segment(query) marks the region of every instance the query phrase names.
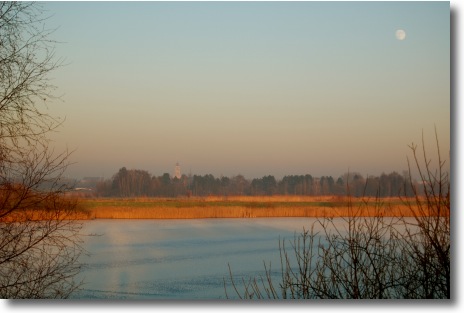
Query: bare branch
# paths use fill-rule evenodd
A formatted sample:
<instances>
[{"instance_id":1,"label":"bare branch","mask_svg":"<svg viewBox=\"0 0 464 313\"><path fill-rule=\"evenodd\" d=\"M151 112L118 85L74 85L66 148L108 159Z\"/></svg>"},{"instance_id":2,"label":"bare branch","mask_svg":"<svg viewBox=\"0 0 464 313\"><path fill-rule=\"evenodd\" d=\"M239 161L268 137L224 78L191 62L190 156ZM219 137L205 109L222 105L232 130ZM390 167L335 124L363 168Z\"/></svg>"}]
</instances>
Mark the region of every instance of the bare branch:
<instances>
[{"instance_id":1,"label":"bare branch","mask_svg":"<svg viewBox=\"0 0 464 313\"><path fill-rule=\"evenodd\" d=\"M55 88L49 78L49 74L60 66L62 61L55 58L54 49L55 42L50 37L53 31L45 27L46 18L40 4L27 2L0 2L0 298L66 298L80 285L72 280L81 268L78 262L79 255L83 252L80 235L81 223L76 222L76 203L64 196L67 186L62 181L62 176L69 163L69 151L56 154L50 147L47 136L61 125L60 118L50 115L45 101L56 99L54 92Z\"/></svg>"}]
</instances>

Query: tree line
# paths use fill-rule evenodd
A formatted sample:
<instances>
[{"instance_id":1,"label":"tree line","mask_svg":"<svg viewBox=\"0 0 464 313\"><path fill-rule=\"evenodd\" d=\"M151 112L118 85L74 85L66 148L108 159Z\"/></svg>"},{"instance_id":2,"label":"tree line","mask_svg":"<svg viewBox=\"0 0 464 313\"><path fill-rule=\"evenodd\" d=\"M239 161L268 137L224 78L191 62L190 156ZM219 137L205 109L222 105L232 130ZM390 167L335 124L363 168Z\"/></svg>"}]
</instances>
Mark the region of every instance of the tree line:
<instances>
[{"instance_id":1,"label":"tree line","mask_svg":"<svg viewBox=\"0 0 464 313\"><path fill-rule=\"evenodd\" d=\"M279 248L281 260L280 270L271 270L271 264L264 263L264 273L258 276L240 277L235 276L229 263L229 285L224 278L224 287L227 299L229 295L244 299L450 299L452 295L451 284L450 199L450 178L441 155L436 134L437 144L437 166L432 166L422 139L422 152L415 143L409 146L412 152L412 159L408 162L409 174L413 168L417 170L421 183L419 187L411 178L408 183L413 194L411 198L398 197L410 209L411 217L390 218L379 215L368 217L361 215L362 208L369 205L379 208L383 206L380 198L370 199L366 197L357 204L349 202L350 216L338 219L320 218L292 239L279 239ZM371 180L380 186L379 192L390 192L399 178L396 174L390 177L390 186L385 184L389 175L382 175Z\"/></svg>"},{"instance_id":2,"label":"tree line","mask_svg":"<svg viewBox=\"0 0 464 313\"><path fill-rule=\"evenodd\" d=\"M379 176L371 176L365 177L358 173L347 173L335 179L331 176L314 177L310 174L302 175L287 175L279 180L272 175L265 176L249 180L242 175L238 175L231 177L215 177L211 174L203 175L183 175L179 178L173 177L168 173L158 176L151 176L146 170L122 168L109 179L97 182L93 189L93 195L99 197L173 197L206 196L267 196L280 195L317 196L338 195L343 196L349 194L356 197L367 196L394 197L400 194L413 195L411 184L407 183L409 179L406 173L402 175L396 172L384 173Z\"/></svg>"}]
</instances>

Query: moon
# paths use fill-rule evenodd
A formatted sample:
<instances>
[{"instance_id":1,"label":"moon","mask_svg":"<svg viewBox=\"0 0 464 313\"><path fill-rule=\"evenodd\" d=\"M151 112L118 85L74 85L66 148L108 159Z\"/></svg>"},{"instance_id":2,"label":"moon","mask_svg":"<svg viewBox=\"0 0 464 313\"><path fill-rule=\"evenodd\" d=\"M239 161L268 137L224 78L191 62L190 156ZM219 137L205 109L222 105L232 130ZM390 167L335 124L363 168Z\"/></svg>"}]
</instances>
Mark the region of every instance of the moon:
<instances>
[{"instance_id":1,"label":"moon","mask_svg":"<svg viewBox=\"0 0 464 313\"><path fill-rule=\"evenodd\" d=\"M406 32L402 29L398 29L395 34L396 38L401 41L405 39L406 37Z\"/></svg>"}]
</instances>

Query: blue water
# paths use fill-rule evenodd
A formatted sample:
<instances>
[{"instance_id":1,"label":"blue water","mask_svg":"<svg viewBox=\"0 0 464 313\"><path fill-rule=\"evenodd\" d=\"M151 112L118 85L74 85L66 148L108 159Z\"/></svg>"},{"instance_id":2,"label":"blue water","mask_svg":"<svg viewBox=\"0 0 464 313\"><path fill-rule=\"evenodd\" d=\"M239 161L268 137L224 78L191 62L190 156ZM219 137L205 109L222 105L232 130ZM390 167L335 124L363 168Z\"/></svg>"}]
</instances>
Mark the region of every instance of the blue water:
<instances>
[{"instance_id":1,"label":"blue water","mask_svg":"<svg viewBox=\"0 0 464 313\"><path fill-rule=\"evenodd\" d=\"M78 278L84 282L81 290L75 293L73 297L89 299L99 298L106 299L224 299L226 295L224 288L224 278L229 298L237 298L230 284L228 263L232 269L235 281L240 282L242 278L264 276L264 261L271 267L277 283L280 276L279 238L293 239L295 232L300 233L305 226L307 230L316 219L308 218L264 218L262 219L213 219L191 220L97 220L85 222L83 233L98 235L86 237L84 247L90 253L81 257L84 268Z\"/></svg>"}]
</instances>

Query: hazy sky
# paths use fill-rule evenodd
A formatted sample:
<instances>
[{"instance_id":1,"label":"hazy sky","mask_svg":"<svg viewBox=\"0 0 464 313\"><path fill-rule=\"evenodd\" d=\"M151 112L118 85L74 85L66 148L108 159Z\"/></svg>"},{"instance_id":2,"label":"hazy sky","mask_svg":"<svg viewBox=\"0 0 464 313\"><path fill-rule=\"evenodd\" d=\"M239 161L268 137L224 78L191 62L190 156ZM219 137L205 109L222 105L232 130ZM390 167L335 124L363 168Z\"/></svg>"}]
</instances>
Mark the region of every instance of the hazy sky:
<instances>
[{"instance_id":1,"label":"hazy sky","mask_svg":"<svg viewBox=\"0 0 464 313\"><path fill-rule=\"evenodd\" d=\"M436 124L443 155L449 157L450 141L450 2L167 2L117 3L111 2L52 2L43 5L54 16L47 22L50 27L59 26L53 37L62 43L57 48L57 55L65 58L68 65L53 73L53 80L64 100L50 105L51 112L67 118L65 124L54 137L58 148L76 149L72 157L73 164L68 173L72 177L99 176L111 177L121 167L144 169L155 175L173 172L175 163L180 162L183 173L233 176L239 174L252 178L270 174L280 177L286 174L339 175L349 171L372 175L407 169L408 143L420 143L422 131L432 152ZM400 41L395 35L398 29L406 30L406 38Z\"/></svg>"}]
</instances>

